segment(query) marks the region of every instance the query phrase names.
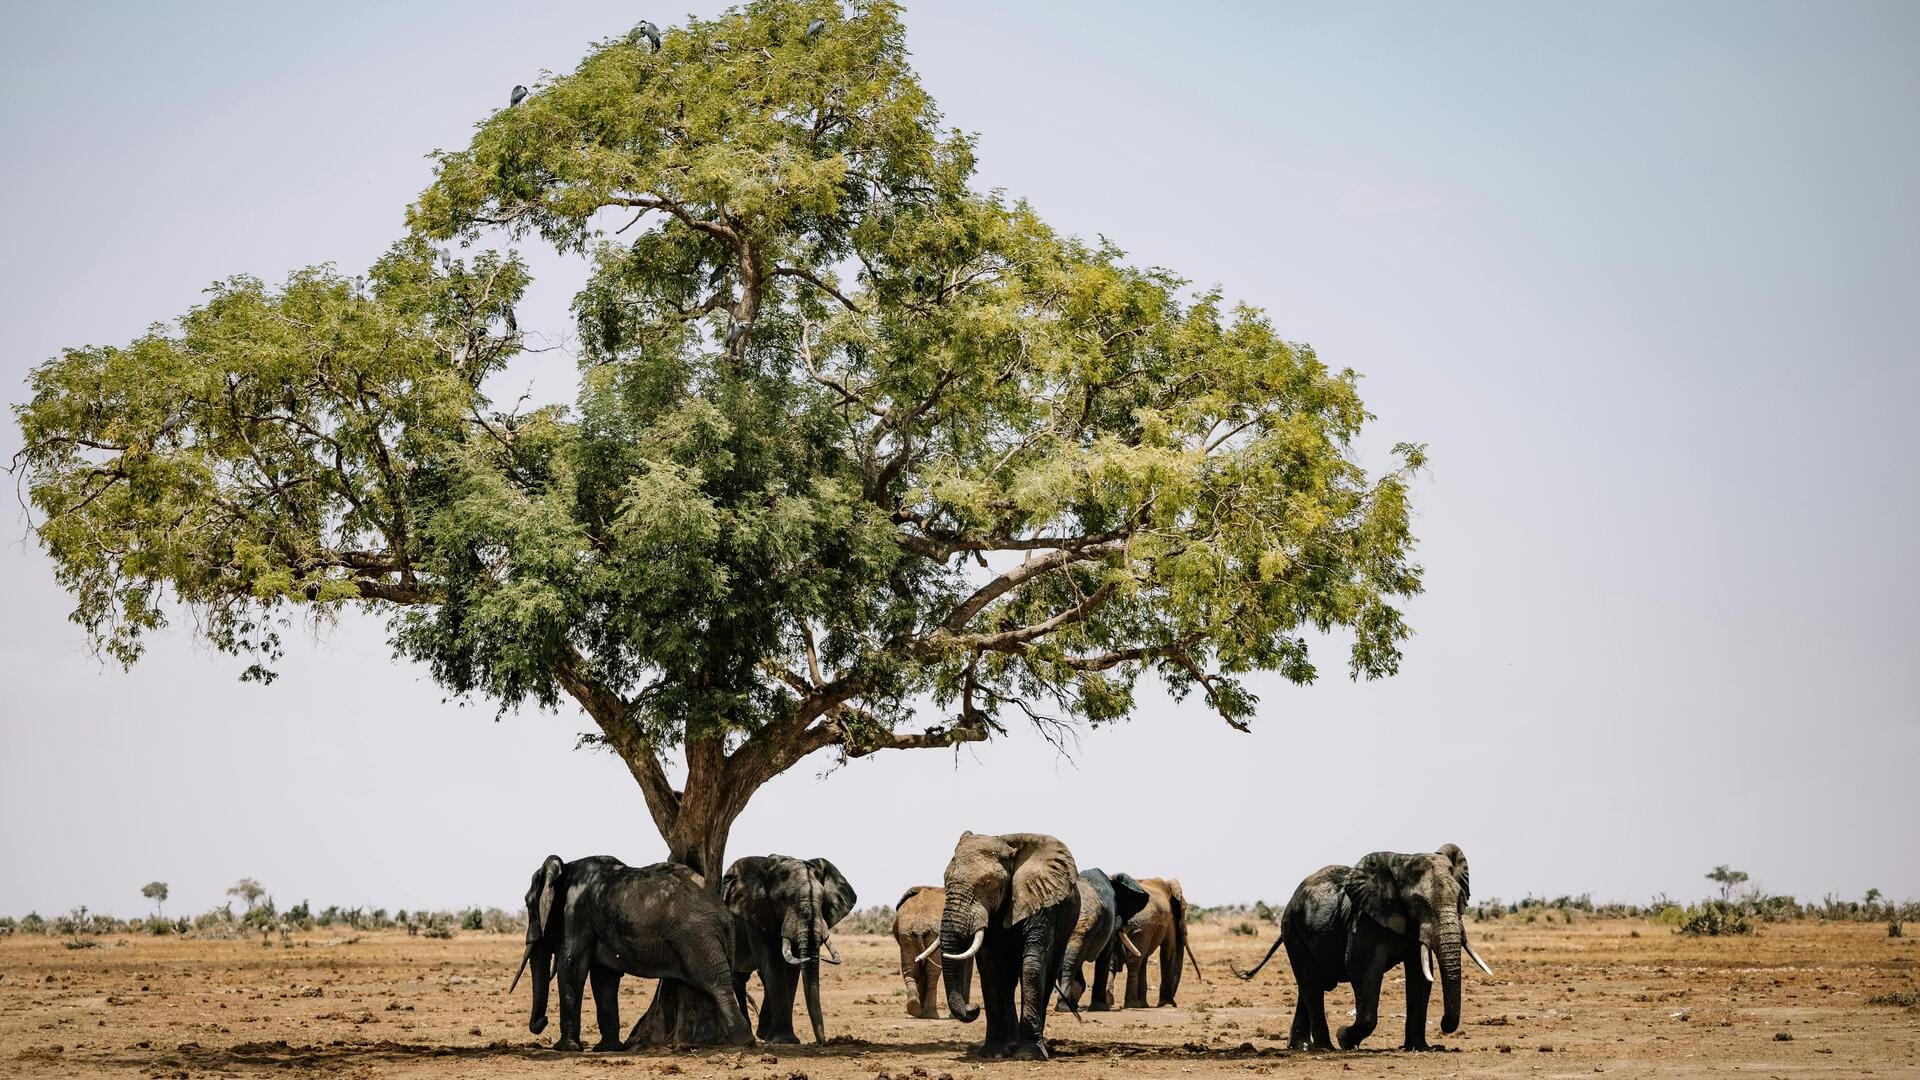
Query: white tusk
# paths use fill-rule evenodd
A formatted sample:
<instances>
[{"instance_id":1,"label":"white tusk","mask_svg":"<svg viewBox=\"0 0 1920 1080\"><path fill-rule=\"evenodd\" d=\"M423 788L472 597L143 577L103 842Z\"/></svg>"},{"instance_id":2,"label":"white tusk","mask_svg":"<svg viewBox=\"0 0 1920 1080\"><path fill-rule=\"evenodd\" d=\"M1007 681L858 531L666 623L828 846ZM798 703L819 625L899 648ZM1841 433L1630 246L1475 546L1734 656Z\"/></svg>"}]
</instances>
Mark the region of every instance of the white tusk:
<instances>
[{"instance_id":1,"label":"white tusk","mask_svg":"<svg viewBox=\"0 0 1920 1080\"><path fill-rule=\"evenodd\" d=\"M841 958L829 940L823 938L821 943L826 955L825 958L828 963L838 965L841 963Z\"/></svg>"},{"instance_id":2,"label":"white tusk","mask_svg":"<svg viewBox=\"0 0 1920 1080\"><path fill-rule=\"evenodd\" d=\"M936 938L928 947L915 957L915 963L925 962L939 947L939 940Z\"/></svg>"},{"instance_id":3,"label":"white tusk","mask_svg":"<svg viewBox=\"0 0 1920 1080\"><path fill-rule=\"evenodd\" d=\"M1420 947L1420 956L1422 973L1425 979L1430 983L1434 981L1430 958L1430 949L1423 943Z\"/></svg>"},{"instance_id":4,"label":"white tusk","mask_svg":"<svg viewBox=\"0 0 1920 1080\"><path fill-rule=\"evenodd\" d=\"M963 952L959 954L942 954L945 959L958 961L973 958L982 946L984 938L984 928L977 930L969 947Z\"/></svg>"},{"instance_id":5,"label":"white tusk","mask_svg":"<svg viewBox=\"0 0 1920 1080\"><path fill-rule=\"evenodd\" d=\"M1463 939L1463 947L1467 954L1482 971L1488 975L1492 975L1493 971L1474 951Z\"/></svg>"},{"instance_id":6,"label":"white tusk","mask_svg":"<svg viewBox=\"0 0 1920 1080\"><path fill-rule=\"evenodd\" d=\"M523 956L519 967L507 993L513 993L517 986L529 963L532 947L530 942L523 952Z\"/></svg>"},{"instance_id":7,"label":"white tusk","mask_svg":"<svg viewBox=\"0 0 1920 1080\"><path fill-rule=\"evenodd\" d=\"M1140 951L1127 936L1124 932L1120 932L1119 938L1123 946L1133 957L1138 958L1142 955Z\"/></svg>"},{"instance_id":8,"label":"white tusk","mask_svg":"<svg viewBox=\"0 0 1920 1080\"><path fill-rule=\"evenodd\" d=\"M805 962L795 955L792 950L789 942L783 936L782 941L782 954L785 961L791 965L797 966Z\"/></svg>"}]
</instances>

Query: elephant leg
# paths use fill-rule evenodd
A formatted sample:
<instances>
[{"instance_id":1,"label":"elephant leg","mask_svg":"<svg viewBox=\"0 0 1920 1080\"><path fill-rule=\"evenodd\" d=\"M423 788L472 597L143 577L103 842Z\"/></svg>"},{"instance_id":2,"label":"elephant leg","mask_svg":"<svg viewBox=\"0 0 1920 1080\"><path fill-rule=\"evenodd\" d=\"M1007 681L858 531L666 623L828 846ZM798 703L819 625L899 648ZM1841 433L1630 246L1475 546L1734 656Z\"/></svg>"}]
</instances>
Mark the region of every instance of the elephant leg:
<instances>
[{"instance_id":1,"label":"elephant leg","mask_svg":"<svg viewBox=\"0 0 1920 1080\"><path fill-rule=\"evenodd\" d=\"M1296 982L1296 1002L1289 1031L1288 1048L1292 1051L1303 1051L1312 1049L1311 1032L1313 1010L1310 999L1317 993Z\"/></svg>"},{"instance_id":2,"label":"elephant leg","mask_svg":"<svg viewBox=\"0 0 1920 1080\"><path fill-rule=\"evenodd\" d=\"M1377 1023L1378 1013L1378 1000L1384 972L1375 968L1356 973L1353 982L1356 1005L1356 1016L1353 1024L1342 1027L1338 1033L1341 1049L1353 1049L1373 1031Z\"/></svg>"},{"instance_id":3,"label":"elephant leg","mask_svg":"<svg viewBox=\"0 0 1920 1080\"><path fill-rule=\"evenodd\" d=\"M1045 1031L1048 1000L1058 976L1053 953L1054 926L1047 914L1043 913L1030 918L1019 945L1019 994L1020 1014L1017 1020L1017 1035L1009 1049L1010 1057L1023 1060L1046 1060Z\"/></svg>"},{"instance_id":4,"label":"elephant leg","mask_svg":"<svg viewBox=\"0 0 1920 1080\"><path fill-rule=\"evenodd\" d=\"M763 992L757 1029L761 1042L796 1044L799 1040L791 1028L794 993L798 983L797 968L784 962L777 935L757 935L755 950Z\"/></svg>"},{"instance_id":5,"label":"elephant leg","mask_svg":"<svg viewBox=\"0 0 1920 1080\"><path fill-rule=\"evenodd\" d=\"M1325 1008L1325 990L1313 989L1308 991L1311 1008L1312 1032L1312 1049L1331 1050L1334 1046L1327 1022Z\"/></svg>"},{"instance_id":6,"label":"elephant leg","mask_svg":"<svg viewBox=\"0 0 1920 1080\"><path fill-rule=\"evenodd\" d=\"M941 989L942 971L932 960L921 965L921 1000L920 1017L927 1019L938 1018L942 994Z\"/></svg>"},{"instance_id":7,"label":"elephant leg","mask_svg":"<svg viewBox=\"0 0 1920 1080\"><path fill-rule=\"evenodd\" d=\"M1144 958L1129 956L1123 961L1126 975L1123 997L1124 1008L1146 1008Z\"/></svg>"},{"instance_id":8,"label":"elephant leg","mask_svg":"<svg viewBox=\"0 0 1920 1080\"><path fill-rule=\"evenodd\" d=\"M901 938L899 942L901 975L906 989L906 1013L909 1017L920 1018L924 1016L925 982L924 965L914 960L919 950L914 949L909 939Z\"/></svg>"},{"instance_id":9,"label":"elephant leg","mask_svg":"<svg viewBox=\"0 0 1920 1080\"><path fill-rule=\"evenodd\" d=\"M1094 960L1094 976L1091 987L1090 1011L1110 1011L1113 1007L1110 981L1112 974L1111 951L1103 950Z\"/></svg>"},{"instance_id":10,"label":"elephant leg","mask_svg":"<svg viewBox=\"0 0 1920 1080\"><path fill-rule=\"evenodd\" d=\"M1012 982L1018 972L1008 968L1003 958L999 957L993 943L989 941L976 955L980 978L982 1004L986 1027L985 1038L980 1052L982 1057L997 1058L1006 1056L1012 1025Z\"/></svg>"},{"instance_id":11,"label":"elephant leg","mask_svg":"<svg viewBox=\"0 0 1920 1080\"><path fill-rule=\"evenodd\" d=\"M1169 936L1161 945L1157 953L1159 965L1158 1007L1174 1006L1184 959L1179 950L1178 933Z\"/></svg>"},{"instance_id":12,"label":"elephant leg","mask_svg":"<svg viewBox=\"0 0 1920 1080\"><path fill-rule=\"evenodd\" d=\"M751 1045L755 1040L743 1006L745 995L743 978L737 981L726 956L721 955L705 966L705 970L697 974L694 981L713 1000L716 1010L727 1026L726 1042L736 1045Z\"/></svg>"},{"instance_id":13,"label":"elephant leg","mask_svg":"<svg viewBox=\"0 0 1920 1080\"><path fill-rule=\"evenodd\" d=\"M622 1049L624 1045L620 1029L618 990L622 974L619 970L595 964L590 967L591 988L595 1004L597 1025L600 1037L592 1049L596 1051L609 1051Z\"/></svg>"},{"instance_id":14,"label":"elephant leg","mask_svg":"<svg viewBox=\"0 0 1920 1080\"><path fill-rule=\"evenodd\" d=\"M1425 1038L1426 1019L1432 983L1422 974L1418 952L1420 947L1416 941L1403 963L1405 974L1406 1006L1405 1034L1402 1050L1424 1050L1431 1049Z\"/></svg>"},{"instance_id":15,"label":"elephant leg","mask_svg":"<svg viewBox=\"0 0 1920 1080\"><path fill-rule=\"evenodd\" d=\"M575 949L562 956L558 977L559 985L561 1033L554 1050L576 1052L583 1049L580 1039L581 1031L583 994L590 967L589 956L585 949Z\"/></svg>"}]
</instances>

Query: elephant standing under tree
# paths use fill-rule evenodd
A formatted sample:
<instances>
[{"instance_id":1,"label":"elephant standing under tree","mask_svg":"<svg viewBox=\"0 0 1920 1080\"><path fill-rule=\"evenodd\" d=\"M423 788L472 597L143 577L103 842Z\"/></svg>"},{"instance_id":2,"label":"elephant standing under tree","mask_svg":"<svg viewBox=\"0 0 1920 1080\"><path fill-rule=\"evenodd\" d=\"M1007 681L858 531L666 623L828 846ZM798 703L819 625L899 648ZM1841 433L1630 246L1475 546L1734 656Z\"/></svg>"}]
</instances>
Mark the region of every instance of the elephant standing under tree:
<instances>
[{"instance_id":1,"label":"elephant standing under tree","mask_svg":"<svg viewBox=\"0 0 1920 1080\"><path fill-rule=\"evenodd\" d=\"M858 897L848 881L831 862L823 858L803 860L781 855L745 857L734 862L723 877L722 896L735 917L743 949L736 949L735 966L738 996L744 1000L748 971L758 971L763 989L757 1032L760 1039L772 1043L798 1043L792 1020L796 989L802 985L816 1043L826 1042L819 992L820 960L837 965L840 960L829 939L830 930L852 911Z\"/></svg>"},{"instance_id":2,"label":"elephant standing under tree","mask_svg":"<svg viewBox=\"0 0 1920 1080\"><path fill-rule=\"evenodd\" d=\"M1187 912L1188 908L1180 882L1176 879L1147 878L1138 881L1148 894L1148 903L1124 923L1108 951L1114 966L1124 966L1127 974L1124 1001L1125 1008L1147 1008L1146 964L1155 952L1159 953L1160 977L1157 1006L1174 1006L1182 975L1182 956L1190 960L1197 975L1204 979L1188 941Z\"/></svg>"},{"instance_id":3,"label":"elephant standing under tree","mask_svg":"<svg viewBox=\"0 0 1920 1080\"><path fill-rule=\"evenodd\" d=\"M1469 865L1459 847L1448 843L1432 854L1370 853L1353 866L1328 866L1305 878L1283 912L1281 937L1256 967L1241 978L1251 978L1284 943L1299 991L1288 1044L1294 1050L1333 1048L1326 1021L1324 995L1343 981L1354 984L1355 1021L1337 1032L1340 1048L1353 1049L1375 1029L1384 972L1404 963L1407 1001L1403 1050L1429 1050L1424 1027L1434 975L1428 957L1437 957L1443 998L1442 1033L1451 1034L1460 1026L1462 953L1489 975L1491 971L1466 942L1462 915L1469 901Z\"/></svg>"},{"instance_id":4,"label":"elephant standing under tree","mask_svg":"<svg viewBox=\"0 0 1920 1080\"><path fill-rule=\"evenodd\" d=\"M642 1020L623 1044L619 1030L618 987L623 974L677 981L710 998L725 1030L713 1033L716 1041L747 1045L754 1039L733 987L734 916L718 900L705 892L700 877L685 866L662 863L634 869L607 855L566 862L550 855L534 873L526 898L528 921L525 951L512 988L531 963L534 977L530 1030L537 1035L546 1028L549 985L557 962L561 1032L555 1050L580 1051L583 986L591 978L599 1034L595 1050L614 1050L659 1041Z\"/></svg>"},{"instance_id":5,"label":"elephant standing under tree","mask_svg":"<svg viewBox=\"0 0 1920 1080\"><path fill-rule=\"evenodd\" d=\"M900 951L900 967L907 994L906 1011L908 1016L923 1019L939 1018L939 990L941 983L941 958L935 954L939 951L941 920L945 903L945 890L937 886L914 886L904 894L897 905L892 930ZM961 962L963 998L969 996L974 962L970 959Z\"/></svg>"},{"instance_id":6,"label":"elephant standing under tree","mask_svg":"<svg viewBox=\"0 0 1920 1080\"><path fill-rule=\"evenodd\" d=\"M1110 876L1100 869L1089 869L1079 873L1080 908L1063 959L1063 980L1059 989L1061 1000L1055 1011L1076 1009L1081 995L1089 986L1082 974L1083 963L1091 957L1095 965L1090 1010L1107 1011L1113 1007L1109 978L1115 965L1110 949L1118 938L1117 930L1149 903L1149 892L1129 875L1121 873Z\"/></svg>"},{"instance_id":7,"label":"elephant standing under tree","mask_svg":"<svg viewBox=\"0 0 1920 1080\"><path fill-rule=\"evenodd\" d=\"M959 840L945 874L945 902L941 926L942 969L950 1015L963 1022L973 1022L983 1009L969 1003L962 967L965 960L977 960L987 1030L980 1056L1044 1060L1048 1000L1061 975L1065 949L1079 913L1078 871L1067 847L1051 836L1022 833L994 836L966 833Z\"/></svg>"}]
</instances>

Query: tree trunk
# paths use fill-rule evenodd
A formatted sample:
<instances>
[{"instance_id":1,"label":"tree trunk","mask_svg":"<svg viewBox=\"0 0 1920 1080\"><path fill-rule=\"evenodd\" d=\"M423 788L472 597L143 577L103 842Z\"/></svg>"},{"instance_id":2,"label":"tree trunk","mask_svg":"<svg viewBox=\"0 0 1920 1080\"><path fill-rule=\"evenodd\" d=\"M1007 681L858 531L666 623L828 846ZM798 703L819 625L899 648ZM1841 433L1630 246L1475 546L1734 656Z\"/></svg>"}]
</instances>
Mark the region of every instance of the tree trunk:
<instances>
[{"instance_id":1,"label":"tree trunk","mask_svg":"<svg viewBox=\"0 0 1920 1080\"><path fill-rule=\"evenodd\" d=\"M662 831L668 848L668 861L690 867L703 877L705 890L716 898L720 895L729 829L751 793L733 790L737 785L729 783L724 752L716 738L690 744L687 750L688 778L670 829ZM661 979L646 1012L633 1028L627 1044L630 1048L649 1045L716 1045L728 1042L728 1028L713 1000L698 988L670 979Z\"/></svg>"}]
</instances>

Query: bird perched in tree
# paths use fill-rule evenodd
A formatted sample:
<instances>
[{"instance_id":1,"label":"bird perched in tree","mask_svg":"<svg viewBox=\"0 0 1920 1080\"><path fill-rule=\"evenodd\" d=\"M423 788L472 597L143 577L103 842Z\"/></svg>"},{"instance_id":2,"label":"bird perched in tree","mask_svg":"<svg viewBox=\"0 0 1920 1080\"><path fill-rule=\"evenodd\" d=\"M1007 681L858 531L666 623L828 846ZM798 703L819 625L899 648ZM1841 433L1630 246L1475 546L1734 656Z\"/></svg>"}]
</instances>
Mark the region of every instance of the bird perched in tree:
<instances>
[{"instance_id":1,"label":"bird perched in tree","mask_svg":"<svg viewBox=\"0 0 1920 1080\"><path fill-rule=\"evenodd\" d=\"M726 351L732 352L737 342L743 341L747 333L747 327L743 322L732 326L725 338L724 347Z\"/></svg>"},{"instance_id":2,"label":"bird perched in tree","mask_svg":"<svg viewBox=\"0 0 1920 1080\"><path fill-rule=\"evenodd\" d=\"M510 107L516 106L527 97L529 92L527 87L523 85L515 85L512 90L510 98Z\"/></svg>"},{"instance_id":3,"label":"bird perched in tree","mask_svg":"<svg viewBox=\"0 0 1920 1080\"><path fill-rule=\"evenodd\" d=\"M650 43L652 53L657 53L661 50L662 40L658 27L650 21L644 19L635 27L635 31L647 39Z\"/></svg>"},{"instance_id":4,"label":"bird perched in tree","mask_svg":"<svg viewBox=\"0 0 1920 1080\"><path fill-rule=\"evenodd\" d=\"M825 19L820 18L816 18L808 24L805 30L805 35L809 38L817 37L824 29L826 25Z\"/></svg>"},{"instance_id":5,"label":"bird perched in tree","mask_svg":"<svg viewBox=\"0 0 1920 1080\"><path fill-rule=\"evenodd\" d=\"M709 287L717 287L726 277L728 270L728 264L723 262L716 265L706 282Z\"/></svg>"}]
</instances>

